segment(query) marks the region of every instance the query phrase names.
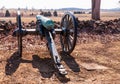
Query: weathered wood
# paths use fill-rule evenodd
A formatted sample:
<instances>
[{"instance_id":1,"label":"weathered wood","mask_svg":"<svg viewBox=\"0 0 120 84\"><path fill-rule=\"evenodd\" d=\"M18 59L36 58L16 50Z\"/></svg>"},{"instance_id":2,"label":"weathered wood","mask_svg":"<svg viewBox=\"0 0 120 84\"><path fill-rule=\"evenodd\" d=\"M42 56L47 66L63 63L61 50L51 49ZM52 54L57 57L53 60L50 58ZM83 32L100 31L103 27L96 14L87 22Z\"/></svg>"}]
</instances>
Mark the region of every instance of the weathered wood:
<instances>
[{"instance_id":1,"label":"weathered wood","mask_svg":"<svg viewBox=\"0 0 120 84\"><path fill-rule=\"evenodd\" d=\"M101 0L92 0L92 19L96 20L100 20L100 8Z\"/></svg>"}]
</instances>

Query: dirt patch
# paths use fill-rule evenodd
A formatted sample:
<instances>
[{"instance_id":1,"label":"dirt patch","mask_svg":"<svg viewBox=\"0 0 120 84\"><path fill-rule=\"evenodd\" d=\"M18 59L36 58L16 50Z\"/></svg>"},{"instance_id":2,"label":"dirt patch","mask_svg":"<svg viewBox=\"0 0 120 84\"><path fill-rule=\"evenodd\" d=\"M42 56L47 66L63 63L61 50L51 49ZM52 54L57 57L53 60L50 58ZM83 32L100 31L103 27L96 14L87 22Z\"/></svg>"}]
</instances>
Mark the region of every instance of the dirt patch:
<instances>
[{"instance_id":1,"label":"dirt patch","mask_svg":"<svg viewBox=\"0 0 120 84\"><path fill-rule=\"evenodd\" d=\"M23 55L21 59L18 57L17 50L17 42L16 38L15 38L10 35L6 37L5 37L0 40L0 83L5 84L9 84L14 83L14 84L18 83L23 84L23 83L28 84L59 84L63 83L72 84L119 84L120 82L120 57L119 59L120 53L120 43L119 39L116 38L110 42L103 42L100 40L95 40L87 37L83 39L82 40L80 36L78 39L78 42L75 49L71 55L68 55L61 53L62 63L65 67L68 73L69 74L64 77L60 76L56 71L56 70L53 65L53 61L52 61L49 53L46 46L46 42L44 41L38 40L40 36L29 36L29 35L23 38ZM107 69L100 69L88 70L84 68L85 67L80 65L84 63L93 63L107 67L109 68ZM60 51L59 46L58 38L57 37L55 41L56 41L59 52ZM82 41L86 39L86 42ZM87 40L90 39L90 41Z\"/></svg>"}]
</instances>

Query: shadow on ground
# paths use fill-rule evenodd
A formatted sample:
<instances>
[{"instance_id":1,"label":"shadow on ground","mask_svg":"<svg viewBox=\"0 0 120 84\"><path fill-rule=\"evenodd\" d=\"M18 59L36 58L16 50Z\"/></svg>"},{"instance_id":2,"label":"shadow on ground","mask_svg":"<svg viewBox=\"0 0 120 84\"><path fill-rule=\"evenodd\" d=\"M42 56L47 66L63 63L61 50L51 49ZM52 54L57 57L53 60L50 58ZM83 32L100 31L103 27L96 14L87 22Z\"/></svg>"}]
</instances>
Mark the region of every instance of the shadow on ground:
<instances>
[{"instance_id":1,"label":"shadow on ground","mask_svg":"<svg viewBox=\"0 0 120 84\"><path fill-rule=\"evenodd\" d=\"M62 58L62 59L73 72L80 72L80 68L77 62L76 62L74 57L70 55L63 52L61 52L60 54Z\"/></svg>"},{"instance_id":2,"label":"shadow on ground","mask_svg":"<svg viewBox=\"0 0 120 84\"><path fill-rule=\"evenodd\" d=\"M55 70L55 69L52 62L51 58L41 58L37 55L34 55L32 56L33 58L32 64L33 68L37 68L41 74L41 76L45 78L49 78L54 74Z\"/></svg>"},{"instance_id":3,"label":"shadow on ground","mask_svg":"<svg viewBox=\"0 0 120 84\"><path fill-rule=\"evenodd\" d=\"M33 60L29 60L21 59L23 58L19 57L18 52L14 52L16 53L13 53L9 59L8 58L7 63L5 67L5 71L6 75L11 75L16 72L16 71L18 68L21 62L22 63L31 63L33 67L33 68L37 68L41 74L44 78L50 78L53 74L55 70L55 69L52 63L51 58L41 58L37 55L34 55L32 56Z\"/></svg>"},{"instance_id":4,"label":"shadow on ground","mask_svg":"<svg viewBox=\"0 0 120 84\"><path fill-rule=\"evenodd\" d=\"M40 56L36 55L34 55L32 56L33 60L27 60L23 59L18 56L18 52L14 52L16 53L13 53L9 59L8 58L7 63L5 67L5 71L6 75L11 75L16 72L16 71L18 68L21 62L22 63L31 63L33 67L33 68L37 68L39 71L42 77L47 78L49 78L53 76L54 73L60 82L61 81L63 83L68 83L66 82L70 81L70 79L65 77L65 76L60 75L56 70L54 67L53 59L52 61L51 58L40 58ZM78 65L74 59L71 55L68 55L64 53L61 53L62 58L71 70L75 72L79 72L80 70L79 66Z\"/></svg>"},{"instance_id":5,"label":"shadow on ground","mask_svg":"<svg viewBox=\"0 0 120 84\"><path fill-rule=\"evenodd\" d=\"M14 52L16 53L13 53L11 57L7 60L7 63L5 67L5 71L6 75L11 75L16 71L19 66L20 62L21 64L21 59L18 54L18 52Z\"/></svg>"}]
</instances>

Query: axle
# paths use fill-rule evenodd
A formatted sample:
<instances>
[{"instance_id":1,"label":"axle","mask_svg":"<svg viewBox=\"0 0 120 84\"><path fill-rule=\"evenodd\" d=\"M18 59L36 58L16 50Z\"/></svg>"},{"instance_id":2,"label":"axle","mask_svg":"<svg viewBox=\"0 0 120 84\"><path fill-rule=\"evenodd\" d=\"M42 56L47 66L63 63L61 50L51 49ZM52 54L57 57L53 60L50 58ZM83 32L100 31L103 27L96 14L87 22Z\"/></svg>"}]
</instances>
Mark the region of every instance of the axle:
<instances>
[{"instance_id":1,"label":"axle","mask_svg":"<svg viewBox=\"0 0 120 84\"><path fill-rule=\"evenodd\" d=\"M29 35L39 35L39 31L38 31L35 29L22 29L22 35L21 33L22 36ZM13 32L13 36L18 36L19 34L19 29L17 29ZM62 31L62 29L54 29L54 30L56 34L60 34Z\"/></svg>"}]
</instances>

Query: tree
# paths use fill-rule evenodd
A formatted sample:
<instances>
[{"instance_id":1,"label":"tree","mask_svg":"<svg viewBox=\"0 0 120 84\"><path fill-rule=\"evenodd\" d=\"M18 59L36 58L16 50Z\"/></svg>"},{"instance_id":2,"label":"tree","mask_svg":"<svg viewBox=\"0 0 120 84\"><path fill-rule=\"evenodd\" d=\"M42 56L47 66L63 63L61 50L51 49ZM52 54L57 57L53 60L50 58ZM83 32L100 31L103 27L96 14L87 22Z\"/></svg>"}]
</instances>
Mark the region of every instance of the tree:
<instances>
[{"instance_id":1,"label":"tree","mask_svg":"<svg viewBox=\"0 0 120 84\"><path fill-rule=\"evenodd\" d=\"M56 18L58 15L56 9L53 13L53 14Z\"/></svg>"},{"instance_id":2,"label":"tree","mask_svg":"<svg viewBox=\"0 0 120 84\"><path fill-rule=\"evenodd\" d=\"M100 20L100 8L101 0L92 0L92 19L96 20Z\"/></svg>"},{"instance_id":3,"label":"tree","mask_svg":"<svg viewBox=\"0 0 120 84\"><path fill-rule=\"evenodd\" d=\"M47 17L51 17L52 15L50 11L47 12L41 11L40 15L46 16Z\"/></svg>"},{"instance_id":4,"label":"tree","mask_svg":"<svg viewBox=\"0 0 120 84\"><path fill-rule=\"evenodd\" d=\"M5 17L10 17L10 13L9 10L6 10Z\"/></svg>"},{"instance_id":5,"label":"tree","mask_svg":"<svg viewBox=\"0 0 120 84\"><path fill-rule=\"evenodd\" d=\"M47 14L50 18L52 15L50 11L48 11Z\"/></svg>"}]
</instances>

